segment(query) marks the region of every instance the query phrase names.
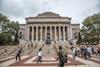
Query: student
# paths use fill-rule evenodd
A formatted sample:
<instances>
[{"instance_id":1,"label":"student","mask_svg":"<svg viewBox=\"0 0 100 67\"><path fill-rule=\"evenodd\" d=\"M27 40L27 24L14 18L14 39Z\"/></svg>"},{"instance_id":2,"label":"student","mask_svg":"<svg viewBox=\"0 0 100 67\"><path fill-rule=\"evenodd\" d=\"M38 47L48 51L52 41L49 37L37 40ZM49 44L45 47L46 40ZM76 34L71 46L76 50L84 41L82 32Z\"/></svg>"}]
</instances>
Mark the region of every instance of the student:
<instances>
[{"instance_id":1,"label":"student","mask_svg":"<svg viewBox=\"0 0 100 67\"><path fill-rule=\"evenodd\" d=\"M83 52L84 48L85 47L81 46L80 51L81 57L83 57L83 54L84 50Z\"/></svg>"},{"instance_id":2,"label":"student","mask_svg":"<svg viewBox=\"0 0 100 67\"><path fill-rule=\"evenodd\" d=\"M38 54L37 64L39 61L41 64L42 60L42 49L40 47Z\"/></svg>"},{"instance_id":3,"label":"student","mask_svg":"<svg viewBox=\"0 0 100 67\"><path fill-rule=\"evenodd\" d=\"M80 47L78 45L77 50L77 56L80 56Z\"/></svg>"},{"instance_id":4,"label":"student","mask_svg":"<svg viewBox=\"0 0 100 67\"><path fill-rule=\"evenodd\" d=\"M92 54L96 53L94 52L94 48L95 47L91 46Z\"/></svg>"},{"instance_id":5,"label":"student","mask_svg":"<svg viewBox=\"0 0 100 67\"><path fill-rule=\"evenodd\" d=\"M21 61L21 57L20 57L22 49L22 47L20 48L19 46L16 51L17 51L16 56L16 62L19 57L19 61Z\"/></svg>"},{"instance_id":6,"label":"student","mask_svg":"<svg viewBox=\"0 0 100 67\"><path fill-rule=\"evenodd\" d=\"M87 59L88 51L87 52L87 47L85 46L83 50L83 56L85 60Z\"/></svg>"},{"instance_id":7,"label":"student","mask_svg":"<svg viewBox=\"0 0 100 67\"><path fill-rule=\"evenodd\" d=\"M73 55L73 59L75 59L77 55L77 51L75 47L73 47L72 51Z\"/></svg>"},{"instance_id":8,"label":"student","mask_svg":"<svg viewBox=\"0 0 100 67\"><path fill-rule=\"evenodd\" d=\"M100 48L98 46L97 51L97 52L96 56L100 56Z\"/></svg>"},{"instance_id":9,"label":"student","mask_svg":"<svg viewBox=\"0 0 100 67\"><path fill-rule=\"evenodd\" d=\"M58 54L59 63L58 67L64 67L64 63L68 62L67 61L67 54L65 54L62 48L62 46L59 46L59 50L57 56Z\"/></svg>"},{"instance_id":10,"label":"student","mask_svg":"<svg viewBox=\"0 0 100 67\"><path fill-rule=\"evenodd\" d=\"M92 58L91 57L92 50L90 46L87 46L87 52L88 58Z\"/></svg>"}]
</instances>

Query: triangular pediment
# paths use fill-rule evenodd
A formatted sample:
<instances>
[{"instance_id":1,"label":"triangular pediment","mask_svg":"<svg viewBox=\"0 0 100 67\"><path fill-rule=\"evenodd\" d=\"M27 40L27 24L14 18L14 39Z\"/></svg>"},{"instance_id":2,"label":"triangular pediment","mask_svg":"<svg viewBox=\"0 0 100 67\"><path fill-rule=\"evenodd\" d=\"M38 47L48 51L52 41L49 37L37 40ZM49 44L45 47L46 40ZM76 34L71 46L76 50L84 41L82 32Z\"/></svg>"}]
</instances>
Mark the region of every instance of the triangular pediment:
<instances>
[{"instance_id":1,"label":"triangular pediment","mask_svg":"<svg viewBox=\"0 0 100 67\"><path fill-rule=\"evenodd\" d=\"M51 12L43 12L45 13L38 14L37 17L60 17L59 14L58 14Z\"/></svg>"}]
</instances>

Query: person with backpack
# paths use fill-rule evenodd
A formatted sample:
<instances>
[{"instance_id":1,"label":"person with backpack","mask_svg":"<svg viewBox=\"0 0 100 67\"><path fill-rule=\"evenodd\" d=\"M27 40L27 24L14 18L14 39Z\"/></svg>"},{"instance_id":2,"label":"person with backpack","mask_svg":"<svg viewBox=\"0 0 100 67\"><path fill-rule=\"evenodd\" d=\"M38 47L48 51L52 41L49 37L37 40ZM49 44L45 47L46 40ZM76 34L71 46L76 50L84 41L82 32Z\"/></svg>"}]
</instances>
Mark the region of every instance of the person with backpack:
<instances>
[{"instance_id":1,"label":"person with backpack","mask_svg":"<svg viewBox=\"0 0 100 67\"><path fill-rule=\"evenodd\" d=\"M59 46L59 50L57 55L58 55L59 64L58 67L64 67L64 65L67 61L67 54L63 51L62 46Z\"/></svg>"}]
</instances>

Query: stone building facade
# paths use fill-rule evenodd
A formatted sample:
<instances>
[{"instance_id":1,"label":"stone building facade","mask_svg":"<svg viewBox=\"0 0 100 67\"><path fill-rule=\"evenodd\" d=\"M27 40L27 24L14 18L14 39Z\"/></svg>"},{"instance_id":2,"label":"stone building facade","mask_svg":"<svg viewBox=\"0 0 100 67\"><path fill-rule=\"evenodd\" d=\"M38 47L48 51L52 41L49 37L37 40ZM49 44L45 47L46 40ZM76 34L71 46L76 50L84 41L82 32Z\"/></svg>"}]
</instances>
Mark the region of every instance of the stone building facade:
<instances>
[{"instance_id":1,"label":"stone building facade","mask_svg":"<svg viewBox=\"0 0 100 67\"><path fill-rule=\"evenodd\" d=\"M67 17L62 17L58 14L50 12L46 12L42 13L37 15L38 16L32 17L28 17L24 18L26 19L26 24L20 24L19 36L20 34L21 36L21 38L27 40L27 41L31 41L40 43L44 43L44 42L48 41L52 43L59 42L68 42L70 40L74 37L74 33L77 32L79 32L80 28L80 24L71 24L71 18Z\"/></svg>"}]
</instances>

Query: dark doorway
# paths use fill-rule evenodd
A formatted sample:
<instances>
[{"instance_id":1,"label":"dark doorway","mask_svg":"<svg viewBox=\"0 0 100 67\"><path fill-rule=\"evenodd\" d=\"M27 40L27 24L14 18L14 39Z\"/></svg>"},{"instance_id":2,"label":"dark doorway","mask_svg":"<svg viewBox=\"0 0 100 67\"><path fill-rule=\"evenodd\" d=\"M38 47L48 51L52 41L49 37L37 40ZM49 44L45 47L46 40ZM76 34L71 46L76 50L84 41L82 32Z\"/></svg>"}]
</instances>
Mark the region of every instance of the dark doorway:
<instances>
[{"instance_id":1,"label":"dark doorway","mask_svg":"<svg viewBox=\"0 0 100 67\"><path fill-rule=\"evenodd\" d=\"M50 37L50 33L47 33L46 45L51 45Z\"/></svg>"}]
</instances>

